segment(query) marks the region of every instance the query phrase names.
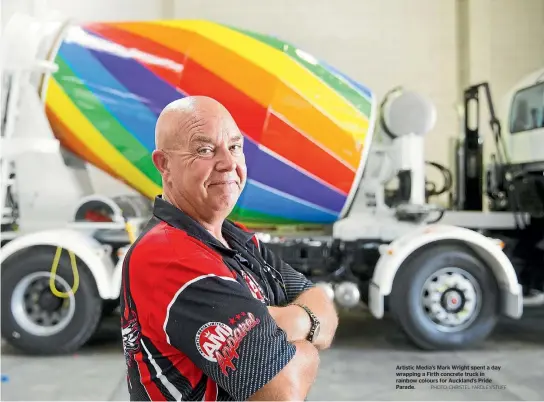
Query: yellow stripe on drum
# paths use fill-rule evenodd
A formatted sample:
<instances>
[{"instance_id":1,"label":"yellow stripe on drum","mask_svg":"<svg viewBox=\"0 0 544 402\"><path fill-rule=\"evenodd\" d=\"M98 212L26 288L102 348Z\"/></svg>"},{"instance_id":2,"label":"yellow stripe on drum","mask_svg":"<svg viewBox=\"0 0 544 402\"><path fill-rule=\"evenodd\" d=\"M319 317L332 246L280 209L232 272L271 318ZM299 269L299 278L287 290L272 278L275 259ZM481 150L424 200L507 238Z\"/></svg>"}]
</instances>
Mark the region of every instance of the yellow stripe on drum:
<instances>
[{"instance_id":1,"label":"yellow stripe on drum","mask_svg":"<svg viewBox=\"0 0 544 402\"><path fill-rule=\"evenodd\" d=\"M100 154L105 163L111 167L133 187L147 197L152 198L156 195L161 193L161 188L154 183L136 168L107 141L88 120L74 104L59 85L55 79L50 79L48 85L47 96L46 101L48 105L57 115L62 117L69 116L63 122L80 141L86 144L95 151L100 150Z\"/></svg>"}]
</instances>

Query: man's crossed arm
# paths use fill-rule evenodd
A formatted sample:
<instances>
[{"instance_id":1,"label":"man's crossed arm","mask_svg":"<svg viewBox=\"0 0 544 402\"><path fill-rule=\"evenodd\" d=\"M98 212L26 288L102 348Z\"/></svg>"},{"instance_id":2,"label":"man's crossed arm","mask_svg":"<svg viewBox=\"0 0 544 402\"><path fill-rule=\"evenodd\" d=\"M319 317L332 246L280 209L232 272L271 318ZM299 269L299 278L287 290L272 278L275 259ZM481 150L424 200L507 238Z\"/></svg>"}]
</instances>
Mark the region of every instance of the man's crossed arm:
<instances>
[{"instance_id":1,"label":"man's crossed arm","mask_svg":"<svg viewBox=\"0 0 544 402\"><path fill-rule=\"evenodd\" d=\"M310 331L312 323L310 317L304 309L294 303L306 305L318 318L320 322L320 330L316 340L313 343L318 350L321 350L329 348L333 340L338 324L338 318L336 310L333 303L323 289L318 287L314 287L304 291L290 304L284 307L268 307L269 312L276 322L278 326L286 332L288 340L292 342L298 341L306 339Z\"/></svg>"},{"instance_id":2,"label":"man's crossed arm","mask_svg":"<svg viewBox=\"0 0 544 402\"><path fill-rule=\"evenodd\" d=\"M286 287L289 304L284 307L268 306L269 312L276 322L286 333L290 342L306 340L310 331L312 324L310 317L306 311L296 304L306 305L320 321L320 331L313 344L317 349L322 350L330 347L338 325L338 316L333 302L322 288L316 286L303 275L280 259L265 246L261 244L261 253L265 260L282 274Z\"/></svg>"}]
</instances>

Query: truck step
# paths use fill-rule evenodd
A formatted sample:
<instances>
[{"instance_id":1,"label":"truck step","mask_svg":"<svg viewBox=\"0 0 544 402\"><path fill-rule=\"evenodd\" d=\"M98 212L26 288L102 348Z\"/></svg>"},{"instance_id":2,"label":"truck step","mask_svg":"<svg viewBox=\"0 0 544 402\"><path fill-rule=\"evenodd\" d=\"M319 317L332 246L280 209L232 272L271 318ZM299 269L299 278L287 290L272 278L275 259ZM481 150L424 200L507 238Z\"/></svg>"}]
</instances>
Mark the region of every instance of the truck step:
<instances>
[{"instance_id":1,"label":"truck step","mask_svg":"<svg viewBox=\"0 0 544 402\"><path fill-rule=\"evenodd\" d=\"M530 295L524 297L523 302L524 306L530 306L528 307L536 306L540 306L544 305L544 292L539 291L535 290L532 290Z\"/></svg>"}]
</instances>

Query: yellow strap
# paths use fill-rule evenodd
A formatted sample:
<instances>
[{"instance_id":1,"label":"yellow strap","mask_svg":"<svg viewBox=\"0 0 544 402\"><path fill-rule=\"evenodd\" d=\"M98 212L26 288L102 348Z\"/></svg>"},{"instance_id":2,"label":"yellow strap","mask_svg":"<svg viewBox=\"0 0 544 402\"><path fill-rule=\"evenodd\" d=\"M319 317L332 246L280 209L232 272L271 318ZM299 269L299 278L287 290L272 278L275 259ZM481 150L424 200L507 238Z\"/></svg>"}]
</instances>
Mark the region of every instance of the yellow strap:
<instances>
[{"instance_id":1,"label":"yellow strap","mask_svg":"<svg viewBox=\"0 0 544 402\"><path fill-rule=\"evenodd\" d=\"M74 284L72 288L69 292L61 292L56 288L55 283L55 278L60 258L62 251L62 247L58 245L56 252L51 271L50 282L50 288L52 293L56 296L62 298L68 298L71 294L75 294L79 286L79 275L76 260L74 253L70 250L68 250L71 262L72 270L74 278Z\"/></svg>"},{"instance_id":2,"label":"yellow strap","mask_svg":"<svg viewBox=\"0 0 544 402\"><path fill-rule=\"evenodd\" d=\"M59 264L60 258L62 251L62 247L58 245L51 270L50 283L50 289L53 294L58 297L63 298L68 298L71 293L75 294L79 286L79 275L76 260L74 253L70 250L68 250L71 262L72 270L74 277L74 284L71 290L67 292L62 292L57 289L55 283L56 272ZM125 221L125 229L128 233L130 244L134 243L135 239L134 231L131 224L127 221Z\"/></svg>"}]
</instances>

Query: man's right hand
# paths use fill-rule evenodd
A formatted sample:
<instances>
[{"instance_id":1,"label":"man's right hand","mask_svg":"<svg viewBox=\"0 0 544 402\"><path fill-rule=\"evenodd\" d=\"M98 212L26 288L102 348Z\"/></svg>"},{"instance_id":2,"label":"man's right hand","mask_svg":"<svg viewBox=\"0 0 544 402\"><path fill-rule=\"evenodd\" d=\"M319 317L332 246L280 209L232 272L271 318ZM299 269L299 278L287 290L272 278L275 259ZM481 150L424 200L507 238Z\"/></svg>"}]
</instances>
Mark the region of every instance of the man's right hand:
<instances>
[{"instance_id":1,"label":"man's right hand","mask_svg":"<svg viewBox=\"0 0 544 402\"><path fill-rule=\"evenodd\" d=\"M293 359L269 382L260 389L247 400L251 401L304 401L317 375L319 364L319 356L318 351L309 341L297 341L293 343L296 347L296 353Z\"/></svg>"}]
</instances>

